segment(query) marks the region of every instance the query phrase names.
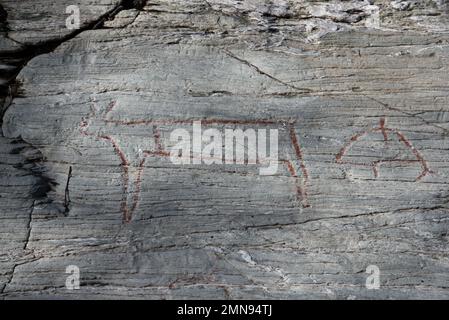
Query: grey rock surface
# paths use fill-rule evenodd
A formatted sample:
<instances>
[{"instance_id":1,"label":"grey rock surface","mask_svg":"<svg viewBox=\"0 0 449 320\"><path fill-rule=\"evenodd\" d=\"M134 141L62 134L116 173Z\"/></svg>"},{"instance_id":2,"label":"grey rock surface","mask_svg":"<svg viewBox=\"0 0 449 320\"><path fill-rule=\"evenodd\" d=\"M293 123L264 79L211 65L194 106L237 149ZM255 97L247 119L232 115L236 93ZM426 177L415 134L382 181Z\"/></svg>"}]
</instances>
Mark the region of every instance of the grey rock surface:
<instances>
[{"instance_id":1,"label":"grey rock surface","mask_svg":"<svg viewBox=\"0 0 449 320\"><path fill-rule=\"evenodd\" d=\"M2 137L0 141L0 294L2 298L52 298L249 299L253 298L320 299L449 299L448 217L449 137L449 23L448 1L350 1L224 0L152 1L145 4L126 1L80 1L83 28L77 32L65 30L65 5L76 4L65 0L52 7L45 1L1 1L7 15L0 52L1 67L12 71L4 74ZM171 131L182 128L191 130L193 120L202 120L204 128L279 129L279 146L282 155L277 175L261 176L256 165L174 165L168 158ZM67 290L65 270L70 264L80 267L81 289ZM366 289L366 268L373 264L380 269L380 290Z\"/></svg>"}]
</instances>

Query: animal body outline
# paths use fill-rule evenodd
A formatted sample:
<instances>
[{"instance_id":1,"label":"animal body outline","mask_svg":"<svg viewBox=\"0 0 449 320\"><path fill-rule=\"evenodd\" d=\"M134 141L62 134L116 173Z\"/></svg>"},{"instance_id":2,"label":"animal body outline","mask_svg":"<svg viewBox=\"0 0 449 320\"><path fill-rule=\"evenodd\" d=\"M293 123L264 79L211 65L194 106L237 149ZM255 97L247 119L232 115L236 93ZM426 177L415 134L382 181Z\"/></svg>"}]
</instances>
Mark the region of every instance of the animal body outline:
<instances>
[{"instance_id":1,"label":"animal body outline","mask_svg":"<svg viewBox=\"0 0 449 320\"><path fill-rule=\"evenodd\" d=\"M385 163L417 163L421 165L422 170L415 180L415 181L419 181L429 174L434 173L429 168L427 162L422 155L407 138L403 133L396 129L388 128L386 125L386 118L382 117L379 121L379 126L370 128L370 129L360 132L352 136L349 141L339 151L336 156L336 162L339 164L347 164L355 166L359 166L370 167L372 170L375 178L378 178L380 166ZM402 144L415 156L416 160L396 159L377 160L370 163L357 163L349 161L344 161L343 158L352 146L358 142L364 137L371 133L381 133L386 144L389 140L389 134L395 135Z\"/></svg>"},{"instance_id":2,"label":"animal body outline","mask_svg":"<svg viewBox=\"0 0 449 320\"><path fill-rule=\"evenodd\" d=\"M117 101L111 101L105 110L97 110L96 105L96 101L91 101L90 112L87 117L83 117L79 125L79 132L84 136L90 136L110 143L120 160L123 173L123 189L121 205L121 210L123 214L123 220L126 224L131 221L134 213L138 206L140 198L142 178L145 163L148 157L154 157L165 158L170 157L170 152L164 149L161 139L161 135L158 126L175 125L187 125L191 124L195 121L201 121L202 125L255 125L259 126L268 125L287 125L290 143L293 149L295 160L287 159L278 159L278 163L285 166L290 175L295 181L296 196L297 200L303 208L309 207L307 186L309 182L309 175L308 170L304 162L303 152L300 145L295 126L296 121L291 119L261 119L255 120L213 119L209 118L201 119L142 119L126 121L112 119L108 117L117 105ZM121 125L130 126L151 126L153 130L153 137L155 150L142 150L142 156L137 167L137 172L134 181L130 181L130 170L131 164L127 156L118 143L112 135L94 133L89 131L89 125L93 119L102 121L105 126L113 125L117 126ZM131 183L133 184L134 190L132 197L128 200ZM299 165L295 166L294 161L298 161ZM297 174L301 171L301 175Z\"/></svg>"}]
</instances>

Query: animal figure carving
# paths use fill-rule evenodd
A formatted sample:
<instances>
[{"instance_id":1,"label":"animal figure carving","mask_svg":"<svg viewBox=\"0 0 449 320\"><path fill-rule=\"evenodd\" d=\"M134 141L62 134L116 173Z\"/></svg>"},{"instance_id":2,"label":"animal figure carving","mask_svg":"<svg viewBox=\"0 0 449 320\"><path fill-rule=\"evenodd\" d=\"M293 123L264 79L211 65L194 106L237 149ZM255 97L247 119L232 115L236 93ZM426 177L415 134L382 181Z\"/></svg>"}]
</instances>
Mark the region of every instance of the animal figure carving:
<instances>
[{"instance_id":1,"label":"animal figure carving","mask_svg":"<svg viewBox=\"0 0 449 320\"><path fill-rule=\"evenodd\" d=\"M309 207L307 196L307 187L309 180L309 175L305 165L295 126L295 122L289 119L285 120L262 119L254 120L212 119L208 118L204 119L185 120L181 119L156 119L118 120L112 118L111 115L118 105L114 100L104 109L99 109L93 100L90 113L87 117L83 118L79 126L80 133L84 136L88 136L105 141L111 145L119 159L122 170L123 192L121 206L124 222L130 222L138 206L141 191L142 177L147 158L165 158L169 161L170 153L162 143L160 127L175 129L180 126L192 125L193 122L199 120L203 126L245 126L272 127L281 126L286 128L289 144L286 148L290 151L283 157L279 157L278 163L284 166L294 181L295 196L301 207ZM133 141L137 146L134 151L126 153L123 147L123 139L120 135L119 126L125 126L129 128L142 127L148 127L151 131L152 146L142 149L143 142L140 146L138 141Z\"/></svg>"},{"instance_id":2,"label":"animal figure carving","mask_svg":"<svg viewBox=\"0 0 449 320\"><path fill-rule=\"evenodd\" d=\"M343 146L336 156L336 162L340 164L347 164L355 166L368 167L372 169L375 178L379 177L380 166L387 164L405 164L418 165L421 170L415 180L418 181L433 172L429 168L427 162L421 154L406 137L403 133L395 129L387 128L385 118L381 118L378 126L357 134L351 137L348 143ZM377 154L372 155L376 158L370 162L359 162L352 160L344 160L349 157L349 151L353 149L365 139L366 140L370 135L374 135L378 134L382 141L382 147L388 147L390 143L397 142L396 148L388 148L384 150L373 150Z\"/></svg>"}]
</instances>

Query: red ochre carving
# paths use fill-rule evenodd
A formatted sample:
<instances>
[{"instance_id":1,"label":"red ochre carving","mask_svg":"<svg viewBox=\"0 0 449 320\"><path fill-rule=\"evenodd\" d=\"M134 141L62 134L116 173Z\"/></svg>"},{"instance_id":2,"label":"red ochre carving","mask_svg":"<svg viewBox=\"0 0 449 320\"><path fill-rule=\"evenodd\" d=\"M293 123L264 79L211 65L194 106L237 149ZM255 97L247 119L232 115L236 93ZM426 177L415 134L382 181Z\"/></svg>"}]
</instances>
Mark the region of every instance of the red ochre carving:
<instances>
[{"instance_id":1,"label":"red ochre carving","mask_svg":"<svg viewBox=\"0 0 449 320\"><path fill-rule=\"evenodd\" d=\"M283 125L287 124L288 128L289 138L293 152L299 164L299 168L295 168L294 160L286 159L278 159L279 163L285 165L289 173L295 181L296 198L303 208L309 207L308 200L307 186L309 181L309 174L305 165L302 152L294 125L296 121L281 119L237 120L227 119L196 119L192 120L174 119L158 119L150 120L142 119L127 121L109 119L108 116L118 104L114 101L108 105L105 111L98 113L95 107L95 102L92 103L90 112L87 118L83 118L80 124L80 133L85 136L89 136L109 142L120 160L123 172L122 176L123 182L123 197L121 203L121 208L124 222L130 222L133 214L138 207L141 190L142 177L145 166L146 159L149 157L162 158L170 158L170 152L165 150L161 141L161 134L158 127L159 126L192 125L194 121L201 121L201 125L246 125L265 126L278 124ZM142 157L137 168L137 174L134 182L130 181L130 170L131 164L126 155L120 146L111 135L105 135L89 132L89 126L92 119L96 119L102 121L102 125L127 126L152 126L154 144L156 150L146 150L142 151ZM135 188L131 199L128 199L130 186L131 182ZM300 176L297 172L301 172Z\"/></svg>"},{"instance_id":2,"label":"red ochre carving","mask_svg":"<svg viewBox=\"0 0 449 320\"><path fill-rule=\"evenodd\" d=\"M346 143L336 156L336 162L340 164L348 164L356 166L363 166L372 168L375 179L379 176L379 170L381 164L388 163L394 163L417 164L421 166L422 170L415 181L419 181L424 177L432 172L429 168L427 162L421 154L401 132L395 129L387 128L385 124L386 122L385 118L381 118L378 127L375 127L352 136L348 143ZM417 160L392 159L376 160L370 163L358 163L342 160L352 146L371 133L375 133L380 132L384 138L384 143L388 143L390 135L395 135L402 144L408 149L409 149L416 159Z\"/></svg>"}]
</instances>

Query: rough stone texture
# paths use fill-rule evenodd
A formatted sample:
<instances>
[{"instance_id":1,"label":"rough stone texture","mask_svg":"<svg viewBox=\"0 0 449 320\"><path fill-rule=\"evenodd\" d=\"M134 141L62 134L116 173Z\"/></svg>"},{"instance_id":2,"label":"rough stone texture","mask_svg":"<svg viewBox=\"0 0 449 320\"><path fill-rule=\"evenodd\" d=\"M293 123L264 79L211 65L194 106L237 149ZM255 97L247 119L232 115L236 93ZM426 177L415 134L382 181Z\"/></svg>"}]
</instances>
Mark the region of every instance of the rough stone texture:
<instances>
[{"instance_id":1,"label":"rough stone texture","mask_svg":"<svg viewBox=\"0 0 449 320\"><path fill-rule=\"evenodd\" d=\"M343 299L398 298L449 298L448 221L449 82L448 1L199 1L150 1L143 7L109 1L84 1L86 28L74 35L62 30L66 0L51 11L44 1L1 1L8 14L9 31L4 37L3 65L14 58L27 62L14 82L5 82L15 90L3 119L3 136L0 142L0 214L0 277L2 298L302 298ZM202 119L205 128L278 128L282 158L277 176L260 176L256 166L204 165L173 165L167 158L169 132L179 128L190 128L194 119ZM81 290L65 289L65 267L76 264L81 270ZM372 264L381 269L381 289L367 290L365 269ZM31 11L41 18L37 21L22 13ZM37 55L22 53L31 45Z\"/></svg>"},{"instance_id":2,"label":"rough stone texture","mask_svg":"<svg viewBox=\"0 0 449 320\"><path fill-rule=\"evenodd\" d=\"M81 27L85 27L107 12L114 9L119 3L119 0L102 0L98 1L88 0L80 0L76 1L68 0L62 0L50 2L43 0L21 0L19 4L17 0L2 0L1 4L7 13L7 38L18 44L25 45L29 45L65 37L74 31L66 28L66 20L69 15L66 12L66 8L71 5L76 5L81 9L80 21Z\"/></svg>"}]
</instances>

